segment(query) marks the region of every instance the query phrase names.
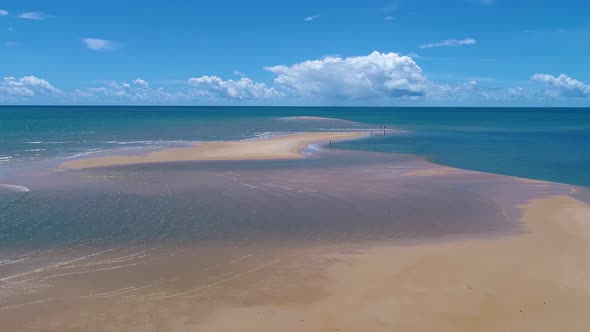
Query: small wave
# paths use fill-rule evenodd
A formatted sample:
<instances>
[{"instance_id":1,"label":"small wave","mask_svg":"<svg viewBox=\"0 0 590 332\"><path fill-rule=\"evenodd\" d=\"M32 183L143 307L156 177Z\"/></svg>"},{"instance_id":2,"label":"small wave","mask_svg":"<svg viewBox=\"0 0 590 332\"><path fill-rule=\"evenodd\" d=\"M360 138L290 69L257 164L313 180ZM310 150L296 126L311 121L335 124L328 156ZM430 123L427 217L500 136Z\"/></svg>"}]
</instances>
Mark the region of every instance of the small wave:
<instances>
[{"instance_id":1,"label":"small wave","mask_svg":"<svg viewBox=\"0 0 590 332\"><path fill-rule=\"evenodd\" d=\"M7 184L0 184L0 188L4 188L18 192L28 192L30 191L29 188L23 186Z\"/></svg>"},{"instance_id":2,"label":"small wave","mask_svg":"<svg viewBox=\"0 0 590 332\"><path fill-rule=\"evenodd\" d=\"M69 133L70 135L85 134L94 134L97 132L93 131L84 131L80 132L75 132Z\"/></svg>"},{"instance_id":3,"label":"small wave","mask_svg":"<svg viewBox=\"0 0 590 332\"><path fill-rule=\"evenodd\" d=\"M94 149L90 149L84 152L77 153L64 158L68 159L77 158L90 155L97 154L103 152L110 152L107 150L105 150L98 148Z\"/></svg>"},{"instance_id":4,"label":"small wave","mask_svg":"<svg viewBox=\"0 0 590 332\"><path fill-rule=\"evenodd\" d=\"M0 156L0 162L3 161L7 161L13 158L13 156Z\"/></svg>"},{"instance_id":5,"label":"small wave","mask_svg":"<svg viewBox=\"0 0 590 332\"><path fill-rule=\"evenodd\" d=\"M157 143L160 141L144 140L142 141L107 141L103 143L110 144L126 145L129 144L148 144Z\"/></svg>"},{"instance_id":6,"label":"small wave","mask_svg":"<svg viewBox=\"0 0 590 332\"><path fill-rule=\"evenodd\" d=\"M287 121L304 121L308 122L311 121L315 122L316 121L320 121L344 123L359 123L357 122L344 119L334 118L325 117L309 116L294 116L292 117L280 117L276 119Z\"/></svg>"},{"instance_id":7,"label":"small wave","mask_svg":"<svg viewBox=\"0 0 590 332\"><path fill-rule=\"evenodd\" d=\"M77 143L75 142L57 141L30 141L28 142L24 142L27 144L66 144Z\"/></svg>"},{"instance_id":8,"label":"small wave","mask_svg":"<svg viewBox=\"0 0 590 332\"><path fill-rule=\"evenodd\" d=\"M252 135L255 137L251 137L243 140L247 141L252 140L268 139L284 135L287 134L284 132L257 132Z\"/></svg>"},{"instance_id":9,"label":"small wave","mask_svg":"<svg viewBox=\"0 0 590 332\"><path fill-rule=\"evenodd\" d=\"M33 152L46 151L46 149L45 149L39 148L41 149L27 149L24 151L29 152Z\"/></svg>"}]
</instances>

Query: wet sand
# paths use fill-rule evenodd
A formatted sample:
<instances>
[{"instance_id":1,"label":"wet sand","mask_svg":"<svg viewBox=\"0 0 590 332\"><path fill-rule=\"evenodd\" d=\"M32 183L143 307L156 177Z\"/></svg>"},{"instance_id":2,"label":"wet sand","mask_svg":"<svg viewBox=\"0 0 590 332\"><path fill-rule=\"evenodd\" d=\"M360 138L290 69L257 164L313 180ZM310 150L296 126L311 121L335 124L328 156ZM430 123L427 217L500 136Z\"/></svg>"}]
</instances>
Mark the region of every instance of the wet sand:
<instances>
[{"instance_id":1,"label":"wet sand","mask_svg":"<svg viewBox=\"0 0 590 332\"><path fill-rule=\"evenodd\" d=\"M200 328L204 331L423 331L585 331L590 323L587 310L590 306L590 262L587 258L590 248L590 205L566 196L556 196L531 201L522 207L526 234L491 240L467 240L450 243L413 246L388 246L362 250L355 253L335 255L334 260L322 273L320 285L310 289L310 302L291 303L285 298L283 303L270 302L260 306L224 308L208 317ZM316 298L312 294L323 294ZM293 296L302 296L293 292Z\"/></svg>"},{"instance_id":2,"label":"wet sand","mask_svg":"<svg viewBox=\"0 0 590 332\"><path fill-rule=\"evenodd\" d=\"M365 132L316 132L312 133L304 133L290 134L268 139L224 142L209 142L199 143L189 148L176 148L160 150L139 156L114 156L74 160L63 163L62 167L68 169L80 169L109 166L149 163L184 161L223 160L250 160L273 159L290 159L303 157L301 151L310 144L359 138L366 136Z\"/></svg>"}]
</instances>

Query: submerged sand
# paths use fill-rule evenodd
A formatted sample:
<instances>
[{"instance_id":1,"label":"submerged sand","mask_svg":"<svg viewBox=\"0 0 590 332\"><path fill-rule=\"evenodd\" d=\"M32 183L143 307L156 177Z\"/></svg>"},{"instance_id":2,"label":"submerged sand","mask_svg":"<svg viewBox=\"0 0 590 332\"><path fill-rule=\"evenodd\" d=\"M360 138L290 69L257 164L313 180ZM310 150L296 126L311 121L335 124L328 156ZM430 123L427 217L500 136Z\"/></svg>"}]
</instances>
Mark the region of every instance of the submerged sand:
<instances>
[{"instance_id":1,"label":"submerged sand","mask_svg":"<svg viewBox=\"0 0 590 332\"><path fill-rule=\"evenodd\" d=\"M353 139L367 136L365 132L315 132L311 133L302 133L290 134L267 139L242 141L210 142L199 143L187 148L174 148L161 150L138 156L114 156L82 159L65 162L62 167L68 169L81 169L108 166L149 163L184 161L227 160L250 160L273 159L291 159L304 157L301 151L310 144Z\"/></svg>"}]
</instances>

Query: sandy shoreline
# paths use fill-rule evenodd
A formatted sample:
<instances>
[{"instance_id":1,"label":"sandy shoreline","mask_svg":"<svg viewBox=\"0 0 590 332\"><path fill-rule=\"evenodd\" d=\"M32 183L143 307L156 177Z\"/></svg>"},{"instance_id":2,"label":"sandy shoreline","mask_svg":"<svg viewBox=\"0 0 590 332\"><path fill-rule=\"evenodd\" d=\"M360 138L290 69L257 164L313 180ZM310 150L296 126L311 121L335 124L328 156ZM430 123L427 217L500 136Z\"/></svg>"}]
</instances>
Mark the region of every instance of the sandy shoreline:
<instances>
[{"instance_id":1,"label":"sandy shoreline","mask_svg":"<svg viewBox=\"0 0 590 332\"><path fill-rule=\"evenodd\" d=\"M533 200L523 206L525 234L490 240L467 240L450 243L413 246L391 246L369 249L357 253L335 255L322 273L320 286L299 286L294 293L284 295L280 303L270 302L258 306L230 307L221 309L205 319L200 328L204 331L383 331L548 331L585 331L590 323L586 310L590 305L590 263L587 258L590 247L590 206L565 195ZM307 288L310 302L289 301L289 296L300 299Z\"/></svg>"},{"instance_id":2,"label":"sandy shoreline","mask_svg":"<svg viewBox=\"0 0 590 332\"><path fill-rule=\"evenodd\" d=\"M229 160L291 159L303 157L301 151L310 144L353 139L364 137L368 134L364 132L314 132L312 133L304 133L290 134L267 139L242 141L214 142L199 143L190 148L174 148L161 150L138 156L114 156L82 159L65 162L60 167L67 169L82 169L109 166L149 163L181 161Z\"/></svg>"}]
</instances>

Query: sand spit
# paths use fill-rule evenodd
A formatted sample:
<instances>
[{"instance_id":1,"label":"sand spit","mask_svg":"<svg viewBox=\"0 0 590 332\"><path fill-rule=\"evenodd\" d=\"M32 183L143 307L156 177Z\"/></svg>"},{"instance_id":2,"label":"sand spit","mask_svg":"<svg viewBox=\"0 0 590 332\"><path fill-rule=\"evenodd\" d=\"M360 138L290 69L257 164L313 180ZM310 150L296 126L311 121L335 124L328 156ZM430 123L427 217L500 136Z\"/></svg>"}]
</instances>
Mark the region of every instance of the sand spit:
<instances>
[{"instance_id":1,"label":"sand spit","mask_svg":"<svg viewBox=\"0 0 590 332\"><path fill-rule=\"evenodd\" d=\"M361 132L315 132L311 133L304 133L290 134L266 139L256 140L200 143L188 148L174 148L161 150L138 156L114 156L82 159L69 161L62 164L62 168L69 169L81 169L108 166L149 163L181 161L220 160L252 160L275 159L291 159L304 157L300 150L311 144L332 141L339 141L364 137L367 133Z\"/></svg>"}]
</instances>

